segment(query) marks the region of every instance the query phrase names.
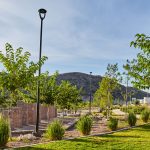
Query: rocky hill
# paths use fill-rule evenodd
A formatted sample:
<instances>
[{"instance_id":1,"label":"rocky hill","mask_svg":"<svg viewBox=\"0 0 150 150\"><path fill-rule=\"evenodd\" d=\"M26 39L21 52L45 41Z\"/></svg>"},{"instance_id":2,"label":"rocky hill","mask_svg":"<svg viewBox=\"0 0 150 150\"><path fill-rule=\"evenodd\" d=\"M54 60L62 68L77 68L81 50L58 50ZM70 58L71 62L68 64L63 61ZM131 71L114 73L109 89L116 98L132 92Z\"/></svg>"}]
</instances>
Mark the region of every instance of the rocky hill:
<instances>
[{"instance_id":1,"label":"rocky hill","mask_svg":"<svg viewBox=\"0 0 150 150\"><path fill-rule=\"evenodd\" d=\"M84 98L85 99L89 99L90 88L89 84L90 86L90 75L88 74L77 72L70 72L72 73L67 73L61 74L58 76L57 81L59 83L62 81L60 80L65 80L70 81L74 86L75 84L78 88L82 88L83 89L83 93L82 94ZM92 85L91 83L92 94L92 96L99 87L99 83L102 79L102 76L98 75L91 75L91 81ZM142 98L147 96L147 93L143 91L136 89L132 87L128 87L128 92L134 91L134 93L136 93L131 96L138 99L144 99ZM113 95L115 99L116 98L121 98L120 91L116 91ZM121 86L121 92L122 90L125 94L126 87L122 85Z\"/></svg>"}]
</instances>

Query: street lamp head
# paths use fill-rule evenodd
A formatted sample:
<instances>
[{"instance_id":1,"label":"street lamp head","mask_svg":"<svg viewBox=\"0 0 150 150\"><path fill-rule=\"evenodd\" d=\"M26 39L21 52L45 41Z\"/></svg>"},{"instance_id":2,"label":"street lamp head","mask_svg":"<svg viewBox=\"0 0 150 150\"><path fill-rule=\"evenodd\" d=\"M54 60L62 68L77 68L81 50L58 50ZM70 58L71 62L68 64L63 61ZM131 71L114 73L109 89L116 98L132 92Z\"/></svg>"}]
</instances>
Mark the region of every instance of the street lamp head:
<instances>
[{"instance_id":1,"label":"street lamp head","mask_svg":"<svg viewBox=\"0 0 150 150\"><path fill-rule=\"evenodd\" d=\"M45 18L46 14L47 11L44 9L42 8L38 10L41 21L42 20Z\"/></svg>"}]
</instances>

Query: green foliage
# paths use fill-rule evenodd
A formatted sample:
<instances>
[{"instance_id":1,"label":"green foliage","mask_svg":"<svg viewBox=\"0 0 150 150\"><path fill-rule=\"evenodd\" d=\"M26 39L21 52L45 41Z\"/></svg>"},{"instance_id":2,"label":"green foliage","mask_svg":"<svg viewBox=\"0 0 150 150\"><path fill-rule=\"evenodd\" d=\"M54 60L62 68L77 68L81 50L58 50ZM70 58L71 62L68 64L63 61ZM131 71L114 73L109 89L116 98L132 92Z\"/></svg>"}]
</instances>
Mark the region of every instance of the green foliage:
<instances>
[{"instance_id":1,"label":"green foliage","mask_svg":"<svg viewBox=\"0 0 150 150\"><path fill-rule=\"evenodd\" d=\"M117 129L118 125L118 120L119 119L115 118L110 117L108 124L108 127L113 131Z\"/></svg>"},{"instance_id":2,"label":"green foliage","mask_svg":"<svg viewBox=\"0 0 150 150\"><path fill-rule=\"evenodd\" d=\"M120 109L122 107L119 105L113 105L112 109Z\"/></svg>"},{"instance_id":3,"label":"green foliage","mask_svg":"<svg viewBox=\"0 0 150 150\"><path fill-rule=\"evenodd\" d=\"M135 126L137 120L136 115L132 112L130 112L128 116L128 124L131 126Z\"/></svg>"},{"instance_id":4,"label":"green foliage","mask_svg":"<svg viewBox=\"0 0 150 150\"><path fill-rule=\"evenodd\" d=\"M35 76L34 75L39 68L40 67L42 66L47 58L44 55L38 63L34 63L33 61L29 62L29 57L30 59L31 54L28 52L23 53L23 48L21 48L21 47L16 50L14 50L12 46L8 43L6 43L5 48L6 54L3 54L1 50L0 53L0 61L4 67L6 69L0 73L0 81L1 85L0 90L1 88L1 94L4 95L2 96L7 95L6 101L7 100L11 101L10 105L15 105L16 101L21 98L20 97L19 92L26 88L27 86L31 84Z\"/></svg>"},{"instance_id":5,"label":"green foliage","mask_svg":"<svg viewBox=\"0 0 150 150\"><path fill-rule=\"evenodd\" d=\"M143 112L142 110L141 117L142 121L143 119L143 122L147 123L149 119L150 112L148 110L144 110Z\"/></svg>"},{"instance_id":6,"label":"green foliage","mask_svg":"<svg viewBox=\"0 0 150 150\"><path fill-rule=\"evenodd\" d=\"M76 126L79 131L84 135L89 135L92 127L92 118L89 116L83 116L83 118L82 116L78 122L77 121L77 126Z\"/></svg>"},{"instance_id":7,"label":"green foliage","mask_svg":"<svg viewBox=\"0 0 150 150\"><path fill-rule=\"evenodd\" d=\"M51 139L52 140L61 140L63 138L65 131L61 123L57 120L54 121L50 124L48 126L46 132L46 137Z\"/></svg>"},{"instance_id":8,"label":"green foliage","mask_svg":"<svg viewBox=\"0 0 150 150\"><path fill-rule=\"evenodd\" d=\"M132 46L136 48L140 49L140 51L137 55L137 58L132 60L131 61L127 60L127 64L123 66L128 72L128 73L134 80L131 82L133 83L135 87L142 89L149 89L150 87L150 55L150 37L143 34L136 34L135 39L136 37L135 41L132 41L130 46Z\"/></svg>"},{"instance_id":9,"label":"green foliage","mask_svg":"<svg viewBox=\"0 0 150 150\"><path fill-rule=\"evenodd\" d=\"M99 84L99 88L97 90L94 95L94 102L95 100L99 104L101 108L106 108L107 106L109 109L112 104L113 100L113 95L112 95L115 90L119 88L119 84L118 83L120 80L120 75L118 71L118 66L119 65L115 64L114 65L108 64L107 69L107 73L106 71L105 75L102 80Z\"/></svg>"},{"instance_id":10,"label":"green foliage","mask_svg":"<svg viewBox=\"0 0 150 150\"><path fill-rule=\"evenodd\" d=\"M109 89L113 90L114 88L113 84L110 84L111 80L111 79L107 77L103 77L102 81L100 82L102 83L99 83L100 88L98 89L97 90L94 96L94 100L97 101L99 101L99 104L101 108L105 108L106 106L110 106L112 104L113 98L111 93Z\"/></svg>"},{"instance_id":11,"label":"green foliage","mask_svg":"<svg viewBox=\"0 0 150 150\"><path fill-rule=\"evenodd\" d=\"M132 112L134 112L136 114L141 114L142 111L146 109L146 107L144 106L130 106L126 107L125 106L121 107L121 110L125 112L129 112L127 113Z\"/></svg>"},{"instance_id":12,"label":"green foliage","mask_svg":"<svg viewBox=\"0 0 150 150\"><path fill-rule=\"evenodd\" d=\"M150 148L150 133L149 135L150 129L150 124L148 124L140 127L124 131L116 132L112 134L108 134L101 136L93 136L81 138L78 138L70 140L63 140L55 142L51 142L42 144L38 144L33 146L30 146L22 148L17 148L17 150L45 150L43 149L52 150L96 150L117 150L121 149L128 150L149 150Z\"/></svg>"},{"instance_id":13,"label":"green foliage","mask_svg":"<svg viewBox=\"0 0 150 150\"><path fill-rule=\"evenodd\" d=\"M7 143L9 138L10 132L9 123L8 119L4 118L0 113L0 146L5 146Z\"/></svg>"},{"instance_id":14,"label":"green foliage","mask_svg":"<svg viewBox=\"0 0 150 150\"><path fill-rule=\"evenodd\" d=\"M58 93L56 97L56 103L59 108L64 109L72 109L70 108L78 109L75 107L79 107L78 106L82 101L80 94L81 90L78 90L76 86L72 85L71 84L70 82L66 81L62 81L58 88Z\"/></svg>"},{"instance_id":15,"label":"green foliage","mask_svg":"<svg viewBox=\"0 0 150 150\"><path fill-rule=\"evenodd\" d=\"M104 116L107 116L107 110L103 110L102 113Z\"/></svg>"},{"instance_id":16,"label":"green foliage","mask_svg":"<svg viewBox=\"0 0 150 150\"><path fill-rule=\"evenodd\" d=\"M135 105L140 105L140 101L139 100L135 100Z\"/></svg>"},{"instance_id":17,"label":"green foliage","mask_svg":"<svg viewBox=\"0 0 150 150\"><path fill-rule=\"evenodd\" d=\"M136 114L140 114L142 111L146 109L146 107L144 106L134 106L133 108L133 112Z\"/></svg>"},{"instance_id":18,"label":"green foliage","mask_svg":"<svg viewBox=\"0 0 150 150\"><path fill-rule=\"evenodd\" d=\"M62 81L60 85L58 85L56 80L58 76L58 72L51 76L48 75L48 72L41 74L41 76L39 77L34 78L34 79L31 84L32 85L27 86L26 91L27 92L22 92L22 96L26 102L35 102L37 98L37 81L41 82L40 83L40 103L48 105L55 105L59 107L61 109L73 109L76 111L82 101L80 94L81 90L78 90L76 86L71 85L70 82L66 81Z\"/></svg>"},{"instance_id":19,"label":"green foliage","mask_svg":"<svg viewBox=\"0 0 150 150\"><path fill-rule=\"evenodd\" d=\"M21 94L25 102L30 103L36 102L37 98L37 81L40 81L40 86L39 84L40 90L40 103L48 105L53 105L55 101L56 96L58 93L58 85L56 83L56 79L58 75L58 72L55 73L51 76L50 77L48 72L44 73L43 73L39 76L41 77L36 77L33 79L31 84L26 87L26 91L24 92L19 93Z\"/></svg>"}]
</instances>

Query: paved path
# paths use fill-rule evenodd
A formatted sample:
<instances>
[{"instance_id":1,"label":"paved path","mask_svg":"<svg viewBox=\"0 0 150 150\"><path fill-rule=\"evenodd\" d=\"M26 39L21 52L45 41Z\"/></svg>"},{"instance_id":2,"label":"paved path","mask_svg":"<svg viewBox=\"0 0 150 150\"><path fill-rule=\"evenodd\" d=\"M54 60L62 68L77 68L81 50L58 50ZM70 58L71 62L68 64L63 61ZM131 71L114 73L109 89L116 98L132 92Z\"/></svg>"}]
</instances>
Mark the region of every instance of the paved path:
<instances>
[{"instance_id":1,"label":"paved path","mask_svg":"<svg viewBox=\"0 0 150 150\"><path fill-rule=\"evenodd\" d=\"M113 109L112 112L117 115L124 115L127 114L119 109Z\"/></svg>"}]
</instances>

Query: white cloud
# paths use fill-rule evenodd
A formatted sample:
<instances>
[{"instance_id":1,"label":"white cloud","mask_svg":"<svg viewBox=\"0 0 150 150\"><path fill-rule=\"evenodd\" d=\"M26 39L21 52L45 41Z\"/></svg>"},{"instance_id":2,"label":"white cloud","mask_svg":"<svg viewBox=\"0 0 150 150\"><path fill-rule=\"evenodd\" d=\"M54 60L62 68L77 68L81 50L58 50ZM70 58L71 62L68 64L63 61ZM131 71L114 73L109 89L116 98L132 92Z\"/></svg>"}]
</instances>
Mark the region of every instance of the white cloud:
<instances>
[{"instance_id":1,"label":"white cloud","mask_svg":"<svg viewBox=\"0 0 150 150\"><path fill-rule=\"evenodd\" d=\"M78 66L79 70L84 65L86 70L90 68L86 66L94 66L101 65L97 61L118 61L122 62L129 58L133 58L137 52L136 50L132 50L132 48L129 48L129 43L132 39L134 34L143 30L143 32L150 31L149 27L150 21L147 21L149 16L143 13L141 13L136 19L137 8L142 7L140 4L133 7L129 5L131 0L121 2L116 0L110 2L95 0L96 1L83 0L81 3L81 0L59 0L51 1L47 0L43 1L39 0L32 0L28 1L24 0L19 1L17 0L0 0L0 15L1 13L0 21L1 25L0 36L0 49L4 48L4 43L9 42L16 48L22 46L25 50L29 50L32 55L32 59L36 61L38 60L39 46L39 38L40 20L38 14L38 8L46 8L47 12L46 17L44 21L43 40L43 49L42 54L47 55L49 59L46 65L53 64L58 65L62 65L66 66L66 68L70 65L74 66ZM146 25L143 21L143 17L146 21ZM142 27L144 24L144 30ZM124 6L123 8L120 6ZM86 60L88 61L81 61Z\"/></svg>"}]
</instances>

